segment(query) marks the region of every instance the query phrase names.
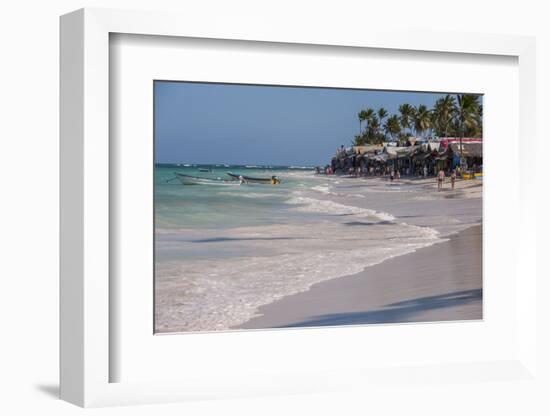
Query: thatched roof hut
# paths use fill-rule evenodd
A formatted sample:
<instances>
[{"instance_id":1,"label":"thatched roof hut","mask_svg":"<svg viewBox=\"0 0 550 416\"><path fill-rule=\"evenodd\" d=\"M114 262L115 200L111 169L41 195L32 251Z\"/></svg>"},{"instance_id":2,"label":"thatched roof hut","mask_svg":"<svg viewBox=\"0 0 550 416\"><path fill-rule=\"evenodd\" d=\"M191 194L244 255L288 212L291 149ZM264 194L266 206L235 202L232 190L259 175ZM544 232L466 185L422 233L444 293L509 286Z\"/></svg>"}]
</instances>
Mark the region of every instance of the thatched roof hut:
<instances>
[{"instance_id":1,"label":"thatched roof hut","mask_svg":"<svg viewBox=\"0 0 550 416\"><path fill-rule=\"evenodd\" d=\"M413 156L420 148L420 146L408 146L404 147L384 147L384 153L388 154L388 159L394 159L409 158Z\"/></svg>"}]
</instances>

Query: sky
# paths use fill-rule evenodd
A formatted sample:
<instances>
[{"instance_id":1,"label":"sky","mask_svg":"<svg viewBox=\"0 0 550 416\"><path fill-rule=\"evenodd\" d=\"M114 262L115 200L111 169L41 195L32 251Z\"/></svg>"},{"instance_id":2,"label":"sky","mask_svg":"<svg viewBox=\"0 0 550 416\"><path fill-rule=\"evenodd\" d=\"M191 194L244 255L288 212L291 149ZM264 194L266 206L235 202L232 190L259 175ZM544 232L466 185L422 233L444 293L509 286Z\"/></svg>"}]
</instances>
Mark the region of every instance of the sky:
<instances>
[{"instance_id":1,"label":"sky","mask_svg":"<svg viewBox=\"0 0 550 416\"><path fill-rule=\"evenodd\" d=\"M424 104L431 108L436 100L446 94L361 90L266 86L155 81L154 87L155 101L155 154L157 163L226 164L304 166L324 165L328 163L338 147L343 144L348 147L359 130L358 112L366 108L385 108L391 115L396 113L400 104L407 103L416 106Z\"/></svg>"}]
</instances>

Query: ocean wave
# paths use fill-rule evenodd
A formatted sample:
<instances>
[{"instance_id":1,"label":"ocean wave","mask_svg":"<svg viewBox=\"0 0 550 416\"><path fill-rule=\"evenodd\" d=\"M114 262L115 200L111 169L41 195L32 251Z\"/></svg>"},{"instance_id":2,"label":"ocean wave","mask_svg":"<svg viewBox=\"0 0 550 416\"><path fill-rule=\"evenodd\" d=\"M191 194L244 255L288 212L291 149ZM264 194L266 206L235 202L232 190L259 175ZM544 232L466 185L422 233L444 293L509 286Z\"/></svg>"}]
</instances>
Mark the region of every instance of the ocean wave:
<instances>
[{"instance_id":1,"label":"ocean wave","mask_svg":"<svg viewBox=\"0 0 550 416\"><path fill-rule=\"evenodd\" d=\"M316 167L308 166L289 166L288 169L297 170L314 170L315 168Z\"/></svg>"},{"instance_id":2,"label":"ocean wave","mask_svg":"<svg viewBox=\"0 0 550 416\"><path fill-rule=\"evenodd\" d=\"M291 178L306 179L316 178L315 173L316 172L308 170L296 169L297 170L280 172L277 175L283 178L287 177Z\"/></svg>"},{"instance_id":3,"label":"ocean wave","mask_svg":"<svg viewBox=\"0 0 550 416\"><path fill-rule=\"evenodd\" d=\"M241 197L245 198L256 199L261 198L259 199L268 198L278 197L282 196L280 194L272 193L264 193L256 192L258 193L250 192L243 192L237 191L235 192L217 192L216 195L223 196Z\"/></svg>"},{"instance_id":4,"label":"ocean wave","mask_svg":"<svg viewBox=\"0 0 550 416\"><path fill-rule=\"evenodd\" d=\"M327 184L323 185L314 186L310 189L323 193L324 194L331 194L331 188L327 185L329 184Z\"/></svg>"},{"instance_id":5,"label":"ocean wave","mask_svg":"<svg viewBox=\"0 0 550 416\"><path fill-rule=\"evenodd\" d=\"M295 195L288 199L287 203L300 206L294 209L298 210L296 211L335 215L351 215L359 217L375 217L382 221L391 221L396 220L394 216L390 214L376 211L371 209L358 207L350 205L346 205L329 200L325 200L302 196Z\"/></svg>"},{"instance_id":6,"label":"ocean wave","mask_svg":"<svg viewBox=\"0 0 550 416\"><path fill-rule=\"evenodd\" d=\"M335 192L334 192L332 187L328 184L323 184L325 185L319 185L311 187L310 189L321 193L327 195L339 196L347 198L358 198L362 199L367 197L367 196L358 192L349 193ZM308 187L305 184L304 187Z\"/></svg>"}]
</instances>

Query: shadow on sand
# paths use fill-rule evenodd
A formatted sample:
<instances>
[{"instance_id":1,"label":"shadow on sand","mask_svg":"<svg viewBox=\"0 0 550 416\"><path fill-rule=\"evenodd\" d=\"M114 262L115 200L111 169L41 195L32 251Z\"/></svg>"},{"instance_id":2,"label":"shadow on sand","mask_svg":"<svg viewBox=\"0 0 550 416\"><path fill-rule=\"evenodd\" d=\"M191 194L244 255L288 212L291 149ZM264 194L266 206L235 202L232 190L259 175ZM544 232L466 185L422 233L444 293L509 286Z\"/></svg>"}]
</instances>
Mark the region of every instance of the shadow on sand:
<instances>
[{"instance_id":1,"label":"shadow on sand","mask_svg":"<svg viewBox=\"0 0 550 416\"><path fill-rule=\"evenodd\" d=\"M255 241L278 240L294 240L297 238L291 237L245 237L241 238L237 237L219 237L217 238L213 238L193 240L190 242L195 243L204 243L219 242L242 241Z\"/></svg>"},{"instance_id":2,"label":"shadow on sand","mask_svg":"<svg viewBox=\"0 0 550 416\"><path fill-rule=\"evenodd\" d=\"M424 311L459 306L474 302L479 302L482 298L482 289L464 291L456 292L441 295L419 298L390 304L379 310L321 315L312 319L278 327L280 328L322 326L351 325L387 323L397 323L414 321L412 318L416 313Z\"/></svg>"}]
</instances>

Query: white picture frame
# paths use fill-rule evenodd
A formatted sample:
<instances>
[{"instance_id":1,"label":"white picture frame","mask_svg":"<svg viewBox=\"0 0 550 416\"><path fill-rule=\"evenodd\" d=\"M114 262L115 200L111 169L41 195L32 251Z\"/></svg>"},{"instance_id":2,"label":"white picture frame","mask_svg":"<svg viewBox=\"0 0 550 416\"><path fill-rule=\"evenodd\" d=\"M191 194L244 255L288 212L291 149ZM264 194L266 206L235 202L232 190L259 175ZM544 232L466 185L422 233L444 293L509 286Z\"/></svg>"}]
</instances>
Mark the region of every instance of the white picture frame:
<instances>
[{"instance_id":1,"label":"white picture frame","mask_svg":"<svg viewBox=\"0 0 550 416\"><path fill-rule=\"evenodd\" d=\"M527 37L462 33L407 32L388 26L386 32L361 28L335 34L323 30L303 32L283 29L276 25L252 25L236 33L230 22L218 21L207 27L185 15L100 9L82 9L61 18L61 367L61 398L84 407L192 400L194 399L329 391L396 381L425 380L440 376L477 382L486 379L524 380L536 376L536 249L532 249L536 236L536 216L523 214L519 221L517 273L522 272L517 294L518 331L516 352L505 359L465 363L443 362L439 365L425 365L421 362L414 368L323 369L297 374L289 368L249 380L240 379L233 373L219 373L214 379L197 371L179 381L113 382L109 367L118 358L110 348L110 313L117 305L112 305L110 271L113 264L109 251L110 197L109 118L109 35L114 33L310 45L419 51L459 54L503 55L517 58L519 67L519 141L535 136L535 40ZM529 156L534 150L531 145L519 147L519 213L535 212L534 188L529 178ZM316 336L310 332L300 335L304 337Z\"/></svg>"}]
</instances>

